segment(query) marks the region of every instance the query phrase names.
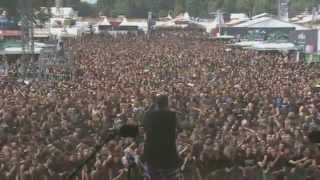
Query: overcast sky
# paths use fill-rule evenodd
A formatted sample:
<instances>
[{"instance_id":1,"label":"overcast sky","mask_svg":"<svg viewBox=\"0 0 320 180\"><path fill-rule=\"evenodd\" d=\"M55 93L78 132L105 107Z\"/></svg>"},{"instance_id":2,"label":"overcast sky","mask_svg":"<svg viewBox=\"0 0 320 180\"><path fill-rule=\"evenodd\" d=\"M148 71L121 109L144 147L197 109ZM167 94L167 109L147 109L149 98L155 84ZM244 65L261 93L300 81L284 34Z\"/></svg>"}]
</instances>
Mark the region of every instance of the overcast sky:
<instances>
[{"instance_id":1,"label":"overcast sky","mask_svg":"<svg viewBox=\"0 0 320 180\"><path fill-rule=\"evenodd\" d=\"M96 0L82 0L80 1L85 1L91 3L96 3L98 1Z\"/></svg>"}]
</instances>

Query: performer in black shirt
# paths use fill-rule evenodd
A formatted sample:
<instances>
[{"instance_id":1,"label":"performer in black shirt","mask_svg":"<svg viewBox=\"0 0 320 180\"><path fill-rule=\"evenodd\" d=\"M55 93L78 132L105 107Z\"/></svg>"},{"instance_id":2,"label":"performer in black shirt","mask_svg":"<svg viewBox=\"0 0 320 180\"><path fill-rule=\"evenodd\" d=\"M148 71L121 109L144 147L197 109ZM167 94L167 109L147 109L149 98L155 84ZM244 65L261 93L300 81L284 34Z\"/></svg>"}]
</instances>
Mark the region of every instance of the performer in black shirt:
<instances>
[{"instance_id":1,"label":"performer in black shirt","mask_svg":"<svg viewBox=\"0 0 320 180\"><path fill-rule=\"evenodd\" d=\"M162 178L168 180L178 180L180 177L180 173L178 169L178 155L176 147L176 132L177 124L176 113L169 110L168 103L168 97L164 95L161 95L156 98L156 103L149 111L146 115L144 122L144 126L146 134L146 137L144 151L144 156L146 163L146 174L145 179L151 180L160 179Z\"/></svg>"}]
</instances>

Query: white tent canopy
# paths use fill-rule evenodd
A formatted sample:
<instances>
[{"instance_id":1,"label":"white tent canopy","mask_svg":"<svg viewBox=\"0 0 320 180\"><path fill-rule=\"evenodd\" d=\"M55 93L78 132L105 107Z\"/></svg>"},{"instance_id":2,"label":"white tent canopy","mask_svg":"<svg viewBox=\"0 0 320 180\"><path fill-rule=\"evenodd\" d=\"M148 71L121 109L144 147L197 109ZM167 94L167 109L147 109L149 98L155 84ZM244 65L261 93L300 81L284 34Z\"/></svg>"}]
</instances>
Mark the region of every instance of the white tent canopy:
<instances>
[{"instance_id":1,"label":"white tent canopy","mask_svg":"<svg viewBox=\"0 0 320 180\"><path fill-rule=\"evenodd\" d=\"M256 28L294 28L297 30L307 30L308 28L306 27L291 23L287 22L277 19L270 17L261 17L263 18L254 19L240 24L233 26L235 27L239 27Z\"/></svg>"},{"instance_id":2,"label":"white tent canopy","mask_svg":"<svg viewBox=\"0 0 320 180\"><path fill-rule=\"evenodd\" d=\"M176 17L175 17L173 21L176 22L177 21L181 21L190 22L191 20L191 18L188 12L184 12L186 13L181 14Z\"/></svg>"},{"instance_id":3,"label":"white tent canopy","mask_svg":"<svg viewBox=\"0 0 320 180\"><path fill-rule=\"evenodd\" d=\"M255 45L261 44L264 42L260 41L241 41L243 42L239 42L232 44L232 46L247 47L251 47Z\"/></svg>"},{"instance_id":4,"label":"white tent canopy","mask_svg":"<svg viewBox=\"0 0 320 180\"><path fill-rule=\"evenodd\" d=\"M60 7L62 8L51 7L51 13L54 17L58 17L69 18L76 16L77 13L72 9L74 8L68 7Z\"/></svg>"},{"instance_id":5,"label":"white tent canopy","mask_svg":"<svg viewBox=\"0 0 320 180\"><path fill-rule=\"evenodd\" d=\"M110 25L110 23L107 17L104 16L102 21L98 22L97 26L98 25L101 25L106 26Z\"/></svg>"},{"instance_id":6,"label":"white tent canopy","mask_svg":"<svg viewBox=\"0 0 320 180\"><path fill-rule=\"evenodd\" d=\"M236 19L239 20L248 19L248 16L246 14L242 13L234 13L230 14L230 19L232 20Z\"/></svg>"},{"instance_id":7,"label":"white tent canopy","mask_svg":"<svg viewBox=\"0 0 320 180\"><path fill-rule=\"evenodd\" d=\"M296 46L292 43L281 43L271 42L273 43L265 42L267 43L262 43L254 44L253 46L249 47L250 49L261 50L272 50L283 51L296 50Z\"/></svg>"}]
</instances>

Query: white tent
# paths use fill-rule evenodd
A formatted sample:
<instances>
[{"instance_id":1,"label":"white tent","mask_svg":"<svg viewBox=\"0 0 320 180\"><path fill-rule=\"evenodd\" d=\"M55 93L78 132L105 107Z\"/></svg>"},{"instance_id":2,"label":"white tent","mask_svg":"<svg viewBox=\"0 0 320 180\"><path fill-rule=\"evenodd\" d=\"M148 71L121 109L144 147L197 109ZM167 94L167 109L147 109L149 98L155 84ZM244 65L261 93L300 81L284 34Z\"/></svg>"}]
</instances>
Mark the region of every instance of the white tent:
<instances>
[{"instance_id":1,"label":"white tent","mask_svg":"<svg viewBox=\"0 0 320 180\"><path fill-rule=\"evenodd\" d=\"M230 15L230 19L232 20L236 20L234 19L240 20L249 19L247 15L243 13L233 13L231 14Z\"/></svg>"},{"instance_id":2,"label":"white tent","mask_svg":"<svg viewBox=\"0 0 320 180\"><path fill-rule=\"evenodd\" d=\"M139 19L135 19L128 21L128 19L126 17L122 16L121 19L122 17L122 21L120 25L121 26L137 26L138 28L139 29L140 29L146 32L148 29L148 24L146 20L144 19L145 20Z\"/></svg>"},{"instance_id":3,"label":"white tent","mask_svg":"<svg viewBox=\"0 0 320 180\"><path fill-rule=\"evenodd\" d=\"M251 47L255 45L261 44L264 42L260 41L240 41L242 42L238 42L230 45L232 45L232 46L247 47Z\"/></svg>"},{"instance_id":4,"label":"white tent","mask_svg":"<svg viewBox=\"0 0 320 180\"><path fill-rule=\"evenodd\" d=\"M186 12L184 13L179 15L172 20L175 22L186 22L187 23L191 21L191 18L188 12Z\"/></svg>"},{"instance_id":5,"label":"white tent","mask_svg":"<svg viewBox=\"0 0 320 180\"><path fill-rule=\"evenodd\" d=\"M60 7L62 8L51 7L51 13L53 16L54 17L70 18L74 17L74 15L75 17L77 13L72 9L74 8L68 7Z\"/></svg>"},{"instance_id":6,"label":"white tent","mask_svg":"<svg viewBox=\"0 0 320 180\"><path fill-rule=\"evenodd\" d=\"M263 18L259 18L248 21L234 26L232 27L239 27L256 28L295 28L295 30L305 30L309 29L309 28L299 25L292 23L291 23L270 17L261 17Z\"/></svg>"},{"instance_id":7,"label":"white tent","mask_svg":"<svg viewBox=\"0 0 320 180\"><path fill-rule=\"evenodd\" d=\"M169 21L173 19L171 15L169 14L165 17L160 17L159 20L162 21Z\"/></svg>"},{"instance_id":8,"label":"white tent","mask_svg":"<svg viewBox=\"0 0 320 180\"><path fill-rule=\"evenodd\" d=\"M292 43L279 43L275 42L271 43L267 42L265 43L261 43L255 44L252 46L248 48L258 50L263 51L261 50L265 51L272 50L283 51L296 50L296 46Z\"/></svg>"},{"instance_id":9,"label":"white tent","mask_svg":"<svg viewBox=\"0 0 320 180\"><path fill-rule=\"evenodd\" d=\"M271 17L271 14L267 13L261 13L263 14L259 14L255 16L251 17L251 19L258 19L264 17Z\"/></svg>"},{"instance_id":10,"label":"white tent","mask_svg":"<svg viewBox=\"0 0 320 180\"><path fill-rule=\"evenodd\" d=\"M242 23L243 22L249 21L250 20L246 14L242 13L234 13L236 14L231 14L230 17L230 21L226 22L225 24L229 26L230 26Z\"/></svg>"},{"instance_id":11,"label":"white tent","mask_svg":"<svg viewBox=\"0 0 320 180\"><path fill-rule=\"evenodd\" d=\"M101 21L97 23L98 27L100 25L106 26L110 25L110 23L107 17L104 16L102 21Z\"/></svg>"},{"instance_id":12,"label":"white tent","mask_svg":"<svg viewBox=\"0 0 320 180\"><path fill-rule=\"evenodd\" d=\"M190 16L188 12L181 14L177 16L173 19L172 18L169 14L168 17L164 19L165 18L161 18L161 20L156 22L155 28L156 27L165 27L165 28L169 27L173 27L184 28L188 26L188 24L192 23L191 17ZM199 23L194 23L197 24Z\"/></svg>"}]
</instances>

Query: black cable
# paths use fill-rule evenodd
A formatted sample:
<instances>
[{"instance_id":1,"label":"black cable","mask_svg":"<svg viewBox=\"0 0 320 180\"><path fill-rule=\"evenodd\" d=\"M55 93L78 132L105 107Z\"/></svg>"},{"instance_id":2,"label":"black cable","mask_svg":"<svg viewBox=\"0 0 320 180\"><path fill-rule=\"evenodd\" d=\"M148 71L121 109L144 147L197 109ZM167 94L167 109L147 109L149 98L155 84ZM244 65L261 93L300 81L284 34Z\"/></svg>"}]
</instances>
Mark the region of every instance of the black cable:
<instances>
[{"instance_id":1,"label":"black cable","mask_svg":"<svg viewBox=\"0 0 320 180\"><path fill-rule=\"evenodd\" d=\"M101 150L103 146L111 140L115 138L117 134L114 132L109 134L108 134L107 138L104 141L104 142L96 146L95 149L89 157L85 159L81 164L80 162L80 165L76 167L72 173L67 177L67 180L75 180L75 179L85 165L91 160L95 158L97 153Z\"/></svg>"}]
</instances>

